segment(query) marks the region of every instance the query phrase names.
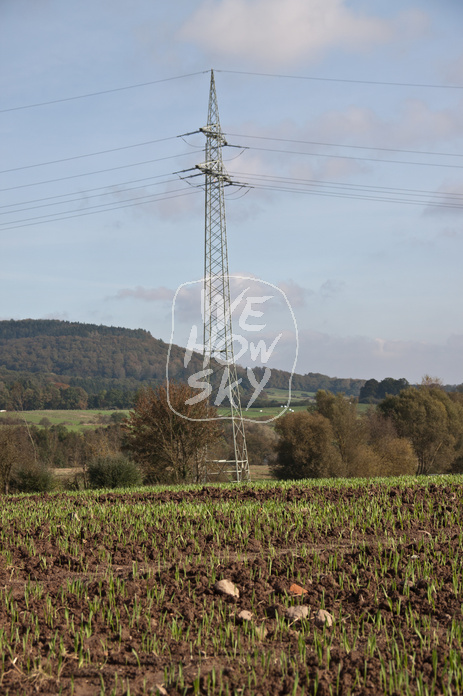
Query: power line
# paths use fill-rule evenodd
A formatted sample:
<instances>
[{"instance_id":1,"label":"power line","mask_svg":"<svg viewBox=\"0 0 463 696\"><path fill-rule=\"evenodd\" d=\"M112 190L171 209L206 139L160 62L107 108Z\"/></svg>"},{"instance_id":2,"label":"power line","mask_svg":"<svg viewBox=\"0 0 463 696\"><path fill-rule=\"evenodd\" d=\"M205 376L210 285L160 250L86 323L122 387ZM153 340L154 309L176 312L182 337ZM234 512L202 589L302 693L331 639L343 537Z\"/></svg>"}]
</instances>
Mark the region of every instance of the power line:
<instances>
[{"instance_id":1,"label":"power line","mask_svg":"<svg viewBox=\"0 0 463 696\"><path fill-rule=\"evenodd\" d=\"M421 200L418 198L409 198L403 197L397 198L391 197L394 195L400 195L400 188L394 191L392 188L390 192L384 191L385 195L366 195L369 194L379 194L383 193L380 188L369 190L366 186L364 192L360 186L358 189L346 190L323 191L314 189L305 189L301 188L302 184L292 183L289 180L288 186L282 186L286 182L280 178L263 177L256 175L256 180L263 179L263 183L250 184L251 188L262 190L268 190L286 193L297 193L301 194L350 199L368 200L380 202L389 202L413 205L424 205L441 208L463 209L463 199L461 204L454 202L452 198L448 201ZM432 194L432 197L438 197L438 194ZM297 184L298 188L294 188Z\"/></svg>"},{"instance_id":2,"label":"power line","mask_svg":"<svg viewBox=\"0 0 463 696\"><path fill-rule=\"evenodd\" d=\"M273 182L287 182L294 185L307 186L315 186L339 188L351 190L392 193L397 194L405 193L415 196L428 196L440 198L448 197L451 200L463 200L463 193L443 192L437 192L425 189L414 189L398 187L390 187L375 185L349 183L315 179L307 179L260 174L256 174L240 172L230 172L230 176L242 177Z\"/></svg>"},{"instance_id":3,"label":"power line","mask_svg":"<svg viewBox=\"0 0 463 696\"><path fill-rule=\"evenodd\" d=\"M41 216L37 216L33 218L28 218L14 221L15 223L26 222L48 218L56 215L60 215L63 213L52 213L47 215ZM97 205L88 207L87 210L95 210L105 208L113 204L111 203L104 203ZM144 201L147 199L152 199L154 195L146 195L135 198L131 201ZM77 209L73 210L65 211L68 213L76 213L80 211ZM168 193L173 193L184 190L183 188L181 189L175 189ZM0 223L0 225L6 225L11 223ZM155 194L156 197L163 194Z\"/></svg>"},{"instance_id":4,"label":"power line","mask_svg":"<svg viewBox=\"0 0 463 696\"><path fill-rule=\"evenodd\" d=\"M217 73L223 73L243 75L263 77L312 81L332 82L384 86L412 87L419 88L448 89L463 90L463 85L451 85L424 83L418 83L389 81L367 80L340 78L332 78L313 76L289 75L269 73L262 73L246 71L222 70L216 70Z\"/></svg>"},{"instance_id":5,"label":"power line","mask_svg":"<svg viewBox=\"0 0 463 696\"><path fill-rule=\"evenodd\" d=\"M63 194L59 194L52 196L38 198L20 202L2 205L0 208L16 208L20 206L33 204L34 203L40 203L44 201L60 199L75 195L83 196L87 194L91 194L97 191L103 192L108 188L113 189L120 186L126 186L130 184L152 181L154 179L159 179L165 176L171 176L172 172L168 174L163 174L151 177L145 177L122 182L116 182L106 185ZM105 193L101 193L97 195L108 195ZM108 191L108 193L114 193L114 191ZM124 189L120 189L118 191L124 191ZM175 180L166 180L166 182ZM18 211L9 211L13 213ZM70 201L62 201L66 203ZM145 184L148 185L146 186L155 184ZM126 190L134 190L132 189L125 189Z\"/></svg>"},{"instance_id":6,"label":"power line","mask_svg":"<svg viewBox=\"0 0 463 696\"><path fill-rule=\"evenodd\" d=\"M194 76L211 72L207 70L157 80L109 89L63 98L14 107L4 109L0 109L0 113L10 112L45 106L87 98L113 93L144 87Z\"/></svg>"},{"instance_id":7,"label":"power line","mask_svg":"<svg viewBox=\"0 0 463 696\"><path fill-rule=\"evenodd\" d=\"M249 177L269 183L287 184L293 186L324 186L341 187L346 191L368 193L376 192L397 195L408 194L414 197L421 196L426 196L429 200L414 202L431 204L429 197L434 198L439 197L440 201L434 204L440 207L459 207L451 204L461 198L460 194L444 193L436 194L429 190L403 189L395 187L387 187L347 184L341 184L337 182L328 182L311 179L299 179L284 177L276 177L269 175L260 175L244 174L244 177ZM172 175L164 174L153 177L145 177L126 182L116 183L84 190L26 201L20 203L5 205L1 208L11 208L1 213L2 215L22 212L80 201L84 195L91 194L89 198L95 198L106 195L126 193L144 187L138 186L120 189L116 192L112 190L104 192L105 189L123 186L130 184L150 181ZM55 179L12 187L4 190L8 191L14 189L28 187L103 173L170 159L192 154L191 152L124 165L109 168ZM279 150L268 148L250 148L252 149L289 154L299 154L313 156L346 158L340 155L322 155L297 151ZM348 157L348 159L362 159L371 161L390 162L405 164L436 166L460 166L458 165L441 165L433 163L425 163L384 160L377 158ZM171 183L175 179L167 179L162 182L150 183L145 186L153 186L159 183ZM300 141L274 138L278 140L306 144L308 141ZM260 139L274 139L261 136L243 136ZM294 188L286 188L281 190L294 192ZM168 140L182 136L173 136L162 140ZM72 196L78 196L78 198L69 198ZM32 221L32 217L25 221ZM255 184L253 188L259 188ZM49 217L48 215L41 218ZM382 200L386 200L383 196Z\"/></svg>"},{"instance_id":8,"label":"power line","mask_svg":"<svg viewBox=\"0 0 463 696\"><path fill-rule=\"evenodd\" d=\"M2 227L3 231L4 231L43 224L50 222L54 222L81 217L104 212L108 212L125 208L148 204L152 202L159 202L190 195L198 192L202 189L190 188L177 195L165 195L162 197L150 197L142 203L138 202L134 202L115 206L104 210L92 210L64 216L52 218L48 217L48 219L30 218L31 221L24 224L15 224L22 221L15 221L9 226ZM10 223L2 223L6 225Z\"/></svg>"},{"instance_id":9,"label":"power line","mask_svg":"<svg viewBox=\"0 0 463 696\"><path fill-rule=\"evenodd\" d=\"M264 188L284 192L296 192L327 196L431 205L439 207L458 208L463 195L456 193L437 193L427 190L375 186L359 184L349 184L311 179L297 179L293 177L279 177L270 175L244 174L238 173L234 175L254 180L254 184L232 182L235 186L239 185L245 188ZM178 179L166 179L156 182L152 180L172 176L172 173L151 177L145 177L69 193L40 198L1 206L5 211L0 214L7 215L82 201L84 195L90 198L127 193L139 189L164 183L170 183ZM453 165L430 162L420 162L308 152L261 147L245 146L246 150L266 151L282 154L347 159L425 166L463 168L463 165ZM183 153L114 167L1 189L0 191L7 191L79 178L144 165L194 154L190 151ZM357 145L344 145L256 135L228 134L232 137L238 137L300 144L361 149L377 149L385 151L444 156L462 156L455 153L437 153L387 148L373 148ZM93 156L176 139L191 134L188 133L81 155L43 163L45 165ZM12 224L17 227L26 226L19 223L40 224L40 220L52 220L60 215L66 214L66 220L79 210L70 210L65 213L50 213L42 216L1 223L3 226ZM120 206L108 208L113 204L108 203L88 208L86 214L91 214L92 209L102 213L102 208L113 210ZM109 189L149 181L153 182L142 186L132 186L114 191ZM25 169L40 166L36 164L18 168ZM144 196L137 200L143 201L149 196ZM161 194L157 194L157 198L149 199L155 202ZM401 196L393 199L389 196ZM311 190L303 190L309 186ZM132 201L129 205L137 205Z\"/></svg>"},{"instance_id":10,"label":"power line","mask_svg":"<svg viewBox=\"0 0 463 696\"><path fill-rule=\"evenodd\" d=\"M338 147L351 149L370 150L411 154L452 157L463 157L463 154L457 153L425 151L382 147L373 145L366 146L303 140L277 137L241 134L233 133L225 133L223 134L232 137L290 143L328 147ZM166 137L118 147L68 157L54 160L11 168L4 170L0 170L0 174L4 174L29 169L97 156L155 144L172 140L195 134L200 131L195 131L189 133ZM247 146L233 145L233 147L242 147L247 150Z\"/></svg>"},{"instance_id":11,"label":"power line","mask_svg":"<svg viewBox=\"0 0 463 696\"><path fill-rule=\"evenodd\" d=\"M391 81L365 80L345 78L332 78L316 76L308 76L253 72L249 71L216 70L217 73L232 74L272 78L311 81L329 82L383 86L389 86L423 88L463 90L463 85L452 85L429 83L418 83ZM0 109L0 113L4 113L57 104L87 98L125 91L205 74L210 72L210 70L200 71L162 79L129 85L87 93L56 99Z\"/></svg>"},{"instance_id":12,"label":"power line","mask_svg":"<svg viewBox=\"0 0 463 696\"><path fill-rule=\"evenodd\" d=\"M74 160L107 154L143 146L164 142L182 137L184 136L171 136L165 138L138 143L130 145L117 147L105 150L73 156L45 162L21 166L0 171L0 174L2 174L45 166L66 162Z\"/></svg>"},{"instance_id":13,"label":"power line","mask_svg":"<svg viewBox=\"0 0 463 696\"><path fill-rule=\"evenodd\" d=\"M377 162L396 164L404 164L417 166L421 166L451 168L463 168L463 165L437 163L433 162L417 162L402 160L383 159L379 158L353 156L345 155L338 155L326 153L303 152L299 151L282 150L270 148L256 147L248 147L247 149L251 150L271 152L282 154L288 154L310 156L317 157L343 159Z\"/></svg>"},{"instance_id":14,"label":"power line","mask_svg":"<svg viewBox=\"0 0 463 696\"><path fill-rule=\"evenodd\" d=\"M104 173L153 163L191 155L196 153L188 152L150 160L147 160L130 164L116 166L114 167L78 174L59 177L57 178L30 183L18 185L11 187L0 189L0 192L5 192L25 188L53 183Z\"/></svg>"},{"instance_id":15,"label":"power line","mask_svg":"<svg viewBox=\"0 0 463 696\"><path fill-rule=\"evenodd\" d=\"M395 152L409 154L455 157L463 157L463 154L455 153L414 150L391 148L382 147L373 145L367 146L343 144L341 143L331 143L316 141L310 141L291 139L276 137L252 135L229 133L224 133L230 137L235 137L283 142L332 147L339 147L353 149L372 150L390 152Z\"/></svg>"},{"instance_id":16,"label":"power line","mask_svg":"<svg viewBox=\"0 0 463 696\"><path fill-rule=\"evenodd\" d=\"M430 191L415 189L405 189L367 185L347 184L340 182L328 182L258 174L246 174L235 172L230 176L244 176L257 181L253 183L242 182L234 185L250 189L273 191L283 193L294 193L326 197L414 205L425 205L431 207L453 209L463 209L463 194L451 193L434 193ZM66 213L58 213L1 223L2 229L6 231L51 222L59 221L146 204L159 202L201 191L203 186L187 190L181 189L175 189L164 194L142 196L127 203L115 205L109 203L93 206L85 211L71 210ZM432 196L430 200L423 196ZM319 190L322 185L326 190ZM432 200L440 197L442 200ZM401 195L403 192L409 197ZM462 199L462 204L457 203Z\"/></svg>"},{"instance_id":17,"label":"power line","mask_svg":"<svg viewBox=\"0 0 463 696\"><path fill-rule=\"evenodd\" d=\"M117 188L117 184L110 187L102 187L89 190L85 192L76 192L79 194L77 198L69 198L64 201L56 201L52 203L43 203L43 201L72 196L78 194L64 194L60 196L55 196L36 200L30 203L40 203L37 205L32 205L28 207L24 207L13 210L0 211L0 215L7 215L32 210L82 201L84 194L86 199L97 198L109 195L117 195L153 186L156 186L167 183L178 182L178 177L169 179L165 179L141 186L130 187L126 188ZM21 205L28 205L28 202L20 204L12 204L4 206L0 206L0 208L6 208L17 207ZM87 194L92 191L100 191L100 193ZM114 190L105 191L102 189L112 188Z\"/></svg>"},{"instance_id":18,"label":"power line","mask_svg":"<svg viewBox=\"0 0 463 696\"><path fill-rule=\"evenodd\" d=\"M114 183L109 185L41 198L0 206L4 210L0 215L6 215L44 207L48 207L80 201L84 195L87 198L97 198L102 196L126 193L139 189L178 181L178 178L164 178L176 173L167 174ZM448 192L436 192L429 190L361 184L352 184L326 180L297 178L240 172L234 172L233 176L239 178L286 183L299 186L330 187L358 191L395 193L395 195L406 194L414 196L425 196L458 201L463 198L463 194ZM140 186L128 186L131 184L143 184ZM78 198L68 198L71 196L78 196ZM51 203L45 201L56 201ZM239 185L238 181L235 185Z\"/></svg>"},{"instance_id":19,"label":"power line","mask_svg":"<svg viewBox=\"0 0 463 696\"><path fill-rule=\"evenodd\" d=\"M405 160L398 160L369 157L342 155L326 153L307 152L250 146L241 146L246 150L252 150L297 155L378 162L397 164L405 164L415 166L425 166L451 168L463 168L463 165L459 165L431 162L417 162ZM239 134L228 134L232 137L242 137L252 139L313 145L384 151L429 155L456 157L463 157L462 154L398 149L355 145L348 145L272 137L266 136L254 136ZM3 188L0 192L4 192L78 178L139 166L190 155L193 152L185 152L175 155L107 168L84 173L66 176ZM59 163L118 151L171 140L184 137L179 135L151 141L85 154L48 162L42 163L44 165ZM0 173L4 173L41 166L41 163L7 170Z\"/></svg>"},{"instance_id":20,"label":"power line","mask_svg":"<svg viewBox=\"0 0 463 696\"><path fill-rule=\"evenodd\" d=\"M307 191L285 187L274 186L262 184L252 187L261 190L268 190L286 193L296 193L308 195L349 199L368 200L379 202L388 202L412 205L424 205L425 202L421 201L396 198L381 197L339 192ZM442 208L463 209L463 205L442 203L428 201L425 205L432 207Z\"/></svg>"}]
</instances>

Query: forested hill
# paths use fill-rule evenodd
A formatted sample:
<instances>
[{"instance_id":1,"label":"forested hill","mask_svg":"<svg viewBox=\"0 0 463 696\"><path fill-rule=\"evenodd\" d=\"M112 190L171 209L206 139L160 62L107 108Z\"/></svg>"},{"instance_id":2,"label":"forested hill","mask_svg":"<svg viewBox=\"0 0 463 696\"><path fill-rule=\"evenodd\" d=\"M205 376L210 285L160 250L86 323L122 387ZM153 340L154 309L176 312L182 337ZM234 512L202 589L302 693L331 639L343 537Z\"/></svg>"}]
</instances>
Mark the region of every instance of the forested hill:
<instances>
[{"instance_id":1,"label":"forested hill","mask_svg":"<svg viewBox=\"0 0 463 696\"><path fill-rule=\"evenodd\" d=\"M148 331L76 323L54 320L25 320L21 321L0 321L0 365L8 370L35 373L51 373L62 376L71 376L83 378L132 379L142 381L147 379L160 380L165 376L166 362L168 347L163 341L153 338ZM183 358L183 353L178 347L173 347L173 359Z\"/></svg>"},{"instance_id":2,"label":"forested hill","mask_svg":"<svg viewBox=\"0 0 463 696\"><path fill-rule=\"evenodd\" d=\"M27 320L0 321L0 408L11 407L11 395L13 387L23 409L28 410L35 408L95 408L112 407L121 408L130 406L137 390L142 386L160 384L165 380L168 345L160 339L156 339L147 331L55 320ZM294 375L292 386L296 389L310 391L323 389L357 395L365 380L330 378L324 375L310 373L306 375ZM182 381L187 375L183 365L185 349L172 345L169 363L169 376ZM287 388L289 373L272 369L272 375L267 387ZM188 373L202 370L201 356L193 354ZM245 371L238 367L238 373L243 379L242 385L246 390L249 386Z\"/></svg>"},{"instance_id":3,"label":"forested hill","mask_svg":"<svg viewBox=\"0 0 463 696\"><path fill-rule=\"evenodd\" d=\"M27 319L25 320L14 320L0 321L0 340L5 339L10 339L33 338L40 336L74 336L85 337L98 335L103 336L126 336L142 338L151 337L151 335L148 331L141 329L134 330L126 328L65 321L48 319L38 320Z\"/></svg>"}]
</instances>

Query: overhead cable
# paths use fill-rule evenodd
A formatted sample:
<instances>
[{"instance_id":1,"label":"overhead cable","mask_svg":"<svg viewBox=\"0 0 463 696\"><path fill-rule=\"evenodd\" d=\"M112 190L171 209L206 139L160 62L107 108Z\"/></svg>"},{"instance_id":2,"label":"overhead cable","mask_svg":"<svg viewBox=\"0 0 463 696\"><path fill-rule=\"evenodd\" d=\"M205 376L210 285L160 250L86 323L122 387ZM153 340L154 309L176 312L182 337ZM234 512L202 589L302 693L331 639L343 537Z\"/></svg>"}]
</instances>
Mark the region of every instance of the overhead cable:
<instances>
[{"instance_id":1,"label":"overhead cable","mask_svg":"<svg viewBox=\"0 0 463 696\"><path fill-rule=\"evenodd\" d=\"M382 86L407 87L433 89L440 89L463 90L463 85L449 84L423 83L354 79L350 78L339 78L316 76L292 75L284 74L229 70L216 70L216 73L232 74L261 77L309 81L330 82ZM56 99L0 109L0 113L4 113L51 105L125 91L205 74L210 72L210 69L196 72L150 81L97 91Z\"/></svg>"},{"instance_id":2,"label":"overhead cable","mask_svg":"<svg viewBox=\"0 0 463 696\"><path fill-rule=\"evenodd\" d=\"M0 170L0 174L2 174L45 166L57 164L70 161L102 155L149 145L176 139L183 136L171 136L165 138L138 143L130 145L122 146L100 151L67 157L59 159L17 167L4 170Z\"/></svg>"},{"instance_id":3,"label":"overhead cable","mask_svg":"<svg viewBox=\"0 0 463 696\"><path fill-rule=\"evenodd\" d=\"M309 81L333 82L342 83L346 83L381 86L412 87L418 88L447 89L463 90L463 85L440 84L403 82L393 81L368 80L344 78L332 78L316 76L290 75L271 73L263 73L246 71L226 70L215 70L216 73L223 73L263 77Z\"/></svg>"},{"instance_id":4,"label":"overhead cable","mask_svg":"<svg viewBox=\"0 0 463 696\"><path fill-rule=\"evenodd\" d=\"M422 166L448 168L463 168L463 164L459 165L455 164L448 164L433 162L419 162L403 160L383 159L379 158L345 155L338 155L327 153L306 152L290 150L281 150L277 149L251 146L246 149L251 150L270 152L282 154L287 154L326 158L345 159L363 161L379 162L389 164L403 164L417 166Z\"/></svg>"},{"instance_id":5,"label":"overhead cable","mask_svg":"<svg viewBox=\"0 0 463 696\"><path fill-rule=\"evenodd\" d=\"M22 110L50 105L77 100L81 99L109 94L153 85L208 73L211 72L208 70L196 72L142 83L140 83L109 89L68 97L30 104L0 109L0 113Z\"/></svg>"},{"instance_id":6,"label":"overhead cable","mask_svg":"<svg viewBox=\"0 0 463 696\"><path fill-rule=\"evenodd\" d=\"M390 148L373 145L354 145L338 143L330 143L318 141L311 141L292 139L277 137L229 133L223 133L231 137L236 137L252 139L265 140L280 142L286 142L299 144L314 145L328 147L339 147L353 149L372 150L376 151L395 152L409 154L427 155L453 157L463 157L463 153L436 152L432 151L412 150L406 149Z\"/></svg>"},{"instance_id":7,"label":"overhead cable","mask_svg":"<svg viewBox=\"0 0 463 696\"><path fill-rule=\"evenodd\" d=\"M272 181L266 182L261 183L255 183L251 185L253 189L274 191L282 193L294 193L308 195L349 199L368 200L379 202L388 202L412 205L416 205L450 209L463 209L463 204L443 201L441 202L437 201L421 200L402 198L395 198L390 196L368 195L367 191L363 196L361 192L335 191L323 191L312 189L303 189L300 187L283 186L281 182L276 182L272 185ZM372 190L371 194L376 193Z\"/></svg>"},{"instance_id":8,"label":"overhead cable","mask_svg":"<svg viewBox=\"0 0 463 696\"><path fill-rule=\"evenodd\" d=\"M363 185L345 184L337 182L322 182L314 180L302 180L280 177L272 177L268 175L255 175L247 174L246 177L258 180L251 183L241 182L233 185L242 188L273 191L283 193L293 193L317 196L388 203L394 203L452 209L463 209L463 204L457 203L463 196L455 193L438 193L409 189L394 189L390 187L378 187ZM94 206L83 212L71 210L66 213L58 213L8 222L1 224L3 230L10 230L35 225L64 220L141 205L159 202L201 191L203 187L195 187L186 191L182 188L161 194L143 196L126 203L114 205L110 203ZM308 181L311 185L315 182L326 186L325 190L308 186ZM242 173L231 173L231 176L242 176ZM408 197L400 195L402 191L408 193ZM426 195L431 195L431 199L422 198ZM441 200L431 200L434 198L441 198ZM301 187L304 182L307 188Z\"/></svg>"},{"instance_id":9,"label":"overhead cable","mask_svg":"<svg viewBox=\"0 0 463 696\"><path fill-rule=\"evenodd\" d=\"M172 173L148 177L145 177L122 182L113 182L113 183L97 187L61 194L33 199L26 201L1 205L0 209L5 208L16 208L21 206L30 205L34 203L40 203L46 201L67 198L70 196L76 195L83 196L88 194L92 194L97 191L102 192L96 195L106 195L106 189L112 189L108 193L114 193L114 188L117 188L121 186L127 186L131 184L146 182L172 175ZM129 190L131 189L118 189L119 191ZM143 185L150 186L155 184L145 184ZM56 202L60 204L67 201ZM165 180L169 182L174 180Z\"/></svg>"},{"instance_id":10,"label":"overhead cable","mask_svg":"<svg viewBox=\"0 0 463 696\"><path fill-rule=\"evenodd\" d=\"M94 198L99 198L103 196L113 195L113 196L154 186L158 186L167 183L179 182L177 177L165 179L148 184L147 182L141 186L130 187L126 188L120 188L116 185L111 187L104 187L105 190L95 188L94 191L101 191L87 196L88 193L78 192L78 198L67 198L67 200L56 201L52 203L48 203L37 201L40 204L34 205L29 205L29 207L21 207L14 210L7 210L0 213L0 215L9 215L13 213L26 212L26 211L63 205L76 202L82 202L84 194L86 200ZM11 204L7 206L0 206L0 208L9 208L28 204ZM42 201L50 200L56 197L50 197L49 199L45 198ZM65 194L66 197L77 194Z\"/></svg>"},{"instance_id":11,"label":"overhead cable","mask_svg":"<svg viewBox=\"0 0 463 696\"><path fill-rule=\"evenodd\" d=\"M10 191L25 188L59 182L103 173L144 165L166 160L175 159L179 157L188 156L196 153L189 152L183 153L150 160L149 160L123 165L108 168L84 173L60 177L52 179L18 185L11 187L0 189L0 192Z\"/></svg>"},{"instance_id":12,"label":"overhead cable","mask_svg":"<svg viewBox=\"0 0 463 696\"><path fill-rule=\"evenodd\" d=\"M405 193L413 195L432 196L447 196L450 198L463 199L463 193L449 192L437 192L426 189L416 189L397 187L390 187L377 185L357 184L317 179L309 179L268 175L260 173L256 174L247 172L230 172L231 176L255 179L269 180L269 181L289 183L296 185L315 186L325 186L368 191L383 192Z\"/></svg>"},{"instance_id":13,"label":"overhead cable","mask_svg":"<svg viewBox=\"0 0 463 696\"><path fill-rule=\"evenodd\" d=\"M28 221L23 222L19 221L14 221L11 223L3 223L4 227L2 227L3 231L44 224L48 222L54 222L91 215L104 212L108 212L125 208L148 204L152 202L159 202L194 194L202 189L189 188L183 191L185 192L173 195L167 194L161 196L163 197L150 198L142 203L138 201L119 205L103 210L94 210L94 209L87 211L52 218L48 217L44 220L40 218L32 218Z\"/></svg>"}]
</instances>

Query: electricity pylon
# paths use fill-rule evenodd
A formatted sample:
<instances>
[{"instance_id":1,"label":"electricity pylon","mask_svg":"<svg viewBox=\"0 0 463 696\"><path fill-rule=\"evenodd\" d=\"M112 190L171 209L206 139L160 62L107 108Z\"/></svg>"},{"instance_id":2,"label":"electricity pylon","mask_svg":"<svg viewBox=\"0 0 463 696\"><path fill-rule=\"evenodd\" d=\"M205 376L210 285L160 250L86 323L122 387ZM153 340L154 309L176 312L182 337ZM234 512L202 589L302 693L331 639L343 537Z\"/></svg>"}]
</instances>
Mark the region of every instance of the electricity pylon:
<instances>
[{"instance_id":1,"label":"electricity pylon","mask_svg":"<svg viewBox=\"0 0 463 696\"><path fill-rule=\"evenodd\" d=\"M196 167L205 174L205 259L203 305L204 332L203 337L203 348L204 369L212 370L208 377L210 389L209 401L210 405L218 405L225 394L228 413L223 417L231 420L233 436L234 459L218 460L206 459L205 466L205 480L215 480L224 472L232 481L239 482L250 480L246 440L236 368L234 358L227 243L224 195L224 187L232 183L224 167L222 157L222 147L227 144L221 129L219 116L214 74L211 70L211 76L207 126L199 129L206 136L205 153L205 162ZM219 388L212 372L221 372L221 379Z\"/></svg>"}]
</instances>

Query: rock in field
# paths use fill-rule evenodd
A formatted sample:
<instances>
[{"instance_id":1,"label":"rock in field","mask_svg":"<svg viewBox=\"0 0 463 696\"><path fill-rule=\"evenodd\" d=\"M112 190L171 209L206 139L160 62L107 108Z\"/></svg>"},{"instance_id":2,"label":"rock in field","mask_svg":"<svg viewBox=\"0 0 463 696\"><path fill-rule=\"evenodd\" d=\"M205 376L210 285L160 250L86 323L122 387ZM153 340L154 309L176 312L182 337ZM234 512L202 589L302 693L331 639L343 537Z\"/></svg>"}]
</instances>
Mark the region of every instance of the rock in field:
<instances>
[{"instance_id":1,"label":"rock in field","mask_svg":"<svg viewBox=\"0 0 463 696\"><path fill-rule=\"evenodd\" d=\"M294 583L289 587L289 592L294 595L298 595L300 596L306 594L307 594L308 591L304 588L295 583Z\"/></svg>"},{"instance_id":2,"label":"rock in field","mask_svg":"<svg viewBox=\"0 0 463 696\"><path fill-rule=\"evenodd\" d=\"M287 608L285 614L286 618L292 621L297 621L308 617L309 611L309 606L300 605L299 606L295 606Z\"/></svg>"},{"instance_id":3,"label":"rock in field","mask_svg":"<svg viewBox=\"0 0 463 696\"><path fill-rule=\"evenodd\" d=\"M330 627L333 625L333 617L327 610L319 609L315 616L315 622L316 626L321 627L325 626Z\"/></svg>"},{"instance_id":4,"label":"rock in field","mask_svg":"<svg viewBox=\"0 0 463 696\"><path fill-rule=\"evenodd\" d=\"M247 610L241 610L237 616L238 619L242 621L250 621L252 618L252 612L251 612Z\"/></svg>"},{"instance_id":5,"label":"rock in field","mask_svg":"<svg viewBox=\"0 0 463 696\"><path fill-rule=\"evenodd\" d=\"M216 582L214 586L215 591L221 594L237 598L239 597L239 590L234 583L227 579L223 579Z\"/></svg>"},{"instance_id":6,"label":"rock in field","mask_svg":"<svg viewBox=\"0 0 463 696\"><path fill-rule=\"evenodd\" d=\"M258 640L263 641L266 637L268 633L268 631L264 624L262 624L256 628L255 633L256 636Z\"/></svg>"}]
</instances>

